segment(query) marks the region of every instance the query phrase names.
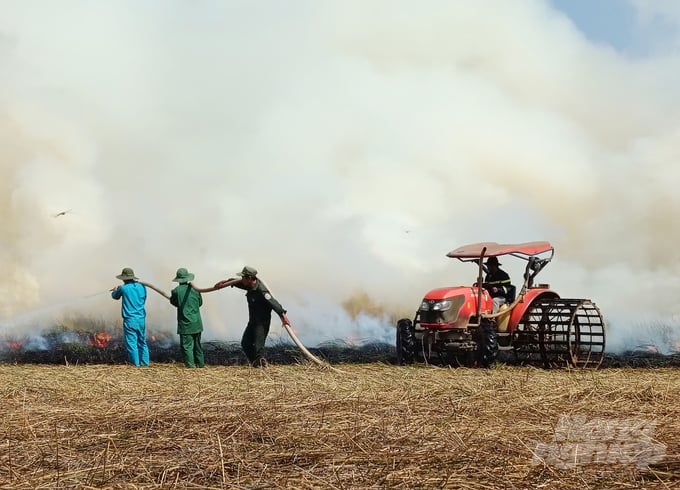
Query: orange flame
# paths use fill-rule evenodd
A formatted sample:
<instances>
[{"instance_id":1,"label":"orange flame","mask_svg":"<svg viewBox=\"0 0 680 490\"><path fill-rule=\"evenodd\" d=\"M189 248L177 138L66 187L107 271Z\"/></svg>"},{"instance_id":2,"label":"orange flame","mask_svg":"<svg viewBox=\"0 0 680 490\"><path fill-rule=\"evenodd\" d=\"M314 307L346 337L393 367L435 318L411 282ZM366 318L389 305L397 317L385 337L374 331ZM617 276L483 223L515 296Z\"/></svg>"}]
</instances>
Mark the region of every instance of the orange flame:
<instances>
[{"instance_id":1,"label":"orange flame","mask_svg":"<svg viewBox=\"0 0 680 490\"><path fill-rule=\"evenodd\" d=\"M95 346L99 348L106 348L109 344L111 340L111 335L106 332L98 332L93 334L90 340L89 339L89 344Z\"/></svg>"},{"instance_id":2,"label":"orange flame","mask_svg":"<svg viewBox=\"0 0 680 490\"><path fill-rule=\"evenodd\" d=\"M6 344L8 348L18 350L22 348L22 342L18 341L7 341Z\"/></svg>"}]
</instances>

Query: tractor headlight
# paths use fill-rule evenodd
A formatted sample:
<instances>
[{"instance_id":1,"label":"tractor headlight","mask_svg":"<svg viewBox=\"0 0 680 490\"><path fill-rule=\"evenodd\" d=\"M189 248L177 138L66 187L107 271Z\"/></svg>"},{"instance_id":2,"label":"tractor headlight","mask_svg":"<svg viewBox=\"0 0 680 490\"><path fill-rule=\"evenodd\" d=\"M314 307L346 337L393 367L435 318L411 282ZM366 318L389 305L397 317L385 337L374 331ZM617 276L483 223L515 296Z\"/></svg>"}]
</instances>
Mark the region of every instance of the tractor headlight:
<instances>
[{"instance_id":1,"label":"tractor headlight","mask_svg":"<svg viewBox=\"0 0 680 490\"><path fill-rule=\"evenodd\" d=\"M429 311L430 307L429 303L426 301L421 302L420 311Z\"/></svg>"},{"instance_id":2,"label":"tractor headlight","mask_svg":"<svg viewBox=\"0 0 680 490\"><path fill-rule=\"evenodd\" d=\"M452 301L448 300L444 300L434 303L432 306L432 310L435 311L446 311L450 309L452 305Z\"/></svg>"}]
</instances>

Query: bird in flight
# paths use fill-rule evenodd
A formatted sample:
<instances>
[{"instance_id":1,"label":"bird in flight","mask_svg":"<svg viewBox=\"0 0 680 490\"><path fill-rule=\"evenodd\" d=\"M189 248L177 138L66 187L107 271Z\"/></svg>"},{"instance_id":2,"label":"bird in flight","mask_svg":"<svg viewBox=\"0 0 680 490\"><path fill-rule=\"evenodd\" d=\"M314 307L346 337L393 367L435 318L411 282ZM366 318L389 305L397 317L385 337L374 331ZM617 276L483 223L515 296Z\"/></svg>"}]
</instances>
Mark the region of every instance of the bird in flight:
<instances>
[{"instance_id":1,"label":"bird in flight","mask_svg":"<svg viewBox=\"0 0 680 490\"><path fill-rule=\"evenodd\" d=\"M52 216L56 218L57 217L67 215L65 214L70 213L73 211L70 209L68 209L52 215Z\"/></svg>"}]
</instances>

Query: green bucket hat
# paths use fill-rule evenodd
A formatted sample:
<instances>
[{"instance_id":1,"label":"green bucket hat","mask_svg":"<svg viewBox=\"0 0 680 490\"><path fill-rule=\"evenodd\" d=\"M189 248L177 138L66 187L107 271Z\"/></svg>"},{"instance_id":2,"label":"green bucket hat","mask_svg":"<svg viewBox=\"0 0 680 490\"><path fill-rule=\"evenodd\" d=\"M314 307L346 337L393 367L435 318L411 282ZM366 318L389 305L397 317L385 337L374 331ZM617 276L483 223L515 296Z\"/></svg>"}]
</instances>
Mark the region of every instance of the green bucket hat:
<instances>
[{"instance_id":1,"label":"green bucket hat","mask_svg":"<svg viewBox=\"0 0 680 490\"><path fill-rule=\"evenodd\" d=\"M124 281L129 280L137 280L138 278L136 277L132 268L126 267L127 268L123 268L121 274L117 275L116 278Z\"/></svg>"},{"instance_id":2,"label":"green bucket hat","mask_svg":"<svg viewBox=\"0 0 680 490\"><path fill-rule=\"evenodd\" d=\"M195 275L193 273L189 273L187 269L185 268L179 268L176 273L176 277L172 280L173 282L184 283L188 282L194 279Z\"/></svg>"},{"instance_id":3,"label":"green bucket hat","mask_svg":"<svg viewBox=\"0 0 680 490\"><path fill-rule=\"evenodd\" d=\"M248 266L244 266L246 267L243 267L242 271L237 273L238 276L245 277L256 277L258 272L255 268Z\"/></svg>"}]
</instances>

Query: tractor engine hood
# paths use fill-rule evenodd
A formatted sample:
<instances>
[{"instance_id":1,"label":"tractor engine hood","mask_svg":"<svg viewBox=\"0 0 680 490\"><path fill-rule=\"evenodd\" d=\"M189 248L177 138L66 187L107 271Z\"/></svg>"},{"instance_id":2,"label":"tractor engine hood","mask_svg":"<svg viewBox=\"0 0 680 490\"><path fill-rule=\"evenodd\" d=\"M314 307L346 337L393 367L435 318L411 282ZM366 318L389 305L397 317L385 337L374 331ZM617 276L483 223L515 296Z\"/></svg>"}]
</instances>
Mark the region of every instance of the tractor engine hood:
<instances>
[{"instance_id":1,"label":"tractor engine hood","mask_svg":"<svg viewBox=\"0 0 680 490\"><path fill-rule=\"evenodd\" d=\"M476 314L477 310L478 287L450 287L432 290L425 295L418 310L420 317L421 326L428 328L466 328L470 318ZM482 306L481 311L491 311L493 302L488 292L482 289Z\"/></svg>"}]
</instances>

